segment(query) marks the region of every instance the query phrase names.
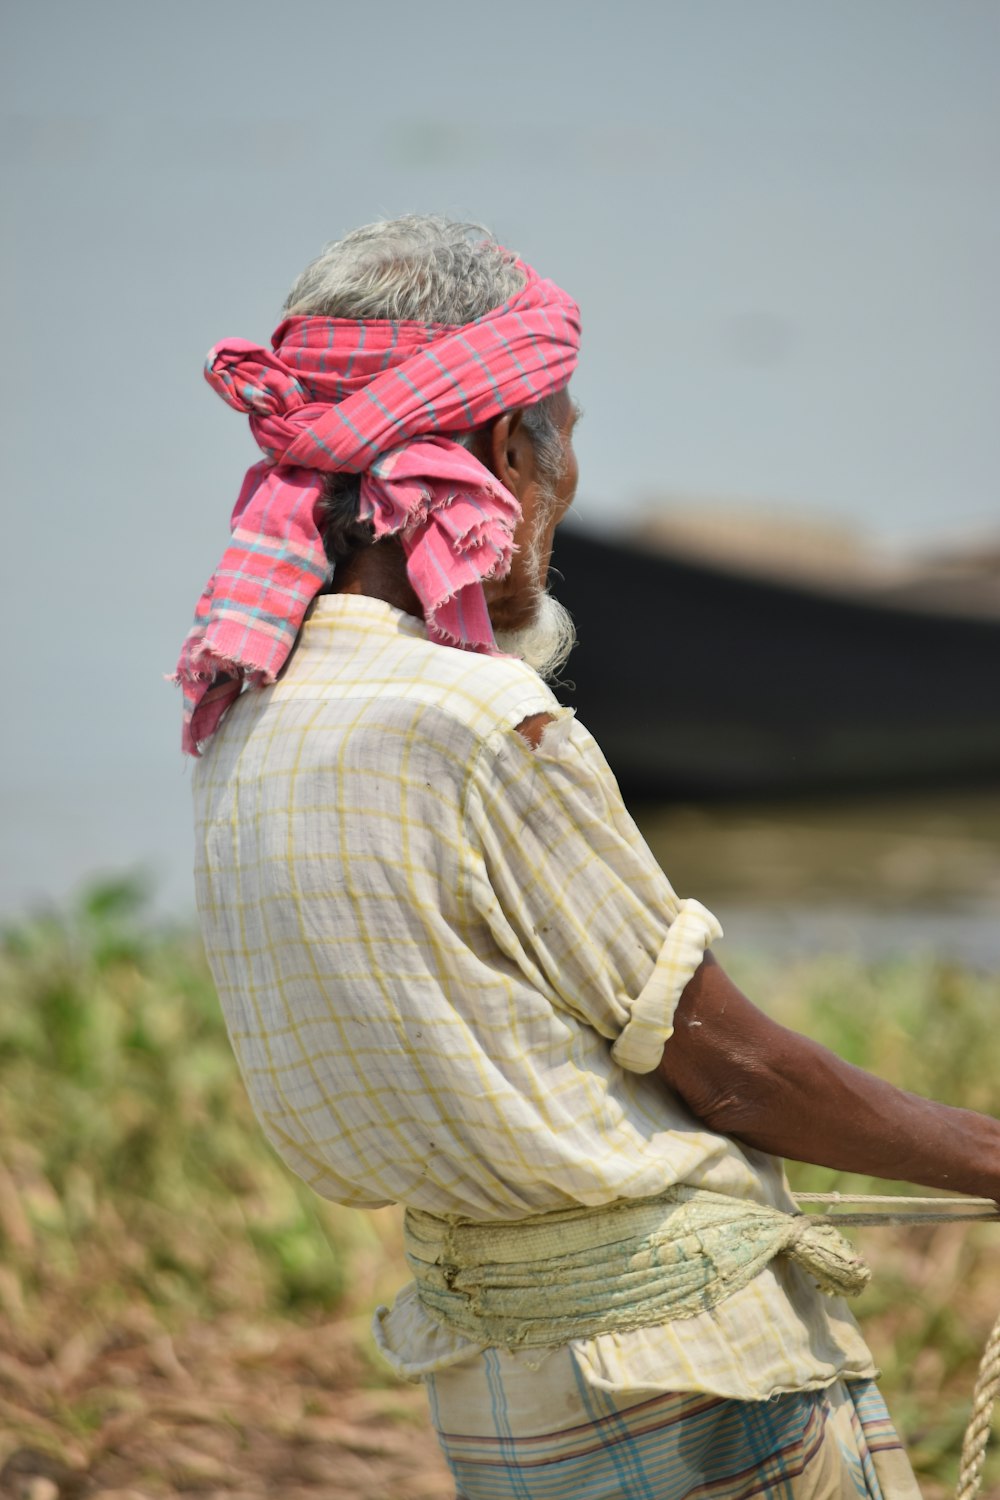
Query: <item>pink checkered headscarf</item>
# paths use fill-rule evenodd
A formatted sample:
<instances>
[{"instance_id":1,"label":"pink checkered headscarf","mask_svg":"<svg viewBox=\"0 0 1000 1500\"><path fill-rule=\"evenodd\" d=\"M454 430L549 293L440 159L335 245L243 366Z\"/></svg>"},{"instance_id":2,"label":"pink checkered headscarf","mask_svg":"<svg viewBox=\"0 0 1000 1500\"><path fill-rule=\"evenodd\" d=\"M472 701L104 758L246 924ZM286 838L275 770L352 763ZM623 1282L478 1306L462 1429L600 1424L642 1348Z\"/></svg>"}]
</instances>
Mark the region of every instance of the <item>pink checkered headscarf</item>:
<instances>
[{"instance_id":1,"label":"pink checkered headscarf","mask_svg":"<svg viewBox=\"0 0 1000 1500\"><path fill-rule=\"evenodd\" d=\"M361 473L360 520L373 522L375 538L400 534L410 583L421 602L431 639L491 654L496 650L482 587L483 580L507 574L520 507L516 499L472 454L443 434L471 429L511 409L535 403L566 385L576 365L580 331L577 305L563 290L518 261L527 280L508 302L465 326L290 316L275 330L271 350L237 339L227 339L209 351L205 378L230 406L246 414L265 459L249 468L232 514L232 540L201 597L175 673L184 690L183 750L196 756L244 686L271 685L288 657L305 614L330 572L316 518L324 472Z\"/></svg>"}]
</instances>

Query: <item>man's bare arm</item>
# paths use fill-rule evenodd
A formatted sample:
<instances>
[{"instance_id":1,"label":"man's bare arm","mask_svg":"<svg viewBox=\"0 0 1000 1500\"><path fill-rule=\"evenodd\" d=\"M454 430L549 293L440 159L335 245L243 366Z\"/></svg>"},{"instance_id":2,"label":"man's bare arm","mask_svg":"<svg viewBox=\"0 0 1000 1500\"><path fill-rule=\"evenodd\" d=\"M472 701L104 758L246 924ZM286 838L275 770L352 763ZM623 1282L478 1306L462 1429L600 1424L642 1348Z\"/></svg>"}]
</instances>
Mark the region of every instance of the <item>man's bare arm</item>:
<instances>
[{"instance_id":1,"label":"man's bare arm","mask_svg":"<svg viewBox=\"0 0 1000 1500\"><path fill-rule=\"evenodd\" d=\"M752 1005L709 954L681 995L675 1019L675 1032L666 1044L658 1071L698 1118L720 1133L779 1156L880 1177L1000 1200L1000 1121L969 1111L929 1101L904 1091L848 1063L824 1047L774 1022Z\"/></svg>"}]
</instances>

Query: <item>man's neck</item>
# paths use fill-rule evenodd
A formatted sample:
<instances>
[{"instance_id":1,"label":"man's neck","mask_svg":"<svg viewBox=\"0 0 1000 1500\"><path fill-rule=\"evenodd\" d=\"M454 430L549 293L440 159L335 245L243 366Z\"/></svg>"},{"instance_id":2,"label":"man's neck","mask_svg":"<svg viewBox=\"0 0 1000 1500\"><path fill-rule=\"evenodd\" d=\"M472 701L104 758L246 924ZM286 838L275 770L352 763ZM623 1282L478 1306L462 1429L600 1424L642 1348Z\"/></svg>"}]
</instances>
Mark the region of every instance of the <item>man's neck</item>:
<instances>
[{"instance_id":1,"label":"man's neck","mask_svg":"<svg viewBox=\"0 0 1000 1500\"><path fill-rule=\"evenodd\" d=\"M406 561L402 546L396 538L388 538L361 550L348 560L336 566L330 589L330 593L357 594L379 599L409 615L423 619L423 610L406 574Z\"/></svg>"}]
</instances>

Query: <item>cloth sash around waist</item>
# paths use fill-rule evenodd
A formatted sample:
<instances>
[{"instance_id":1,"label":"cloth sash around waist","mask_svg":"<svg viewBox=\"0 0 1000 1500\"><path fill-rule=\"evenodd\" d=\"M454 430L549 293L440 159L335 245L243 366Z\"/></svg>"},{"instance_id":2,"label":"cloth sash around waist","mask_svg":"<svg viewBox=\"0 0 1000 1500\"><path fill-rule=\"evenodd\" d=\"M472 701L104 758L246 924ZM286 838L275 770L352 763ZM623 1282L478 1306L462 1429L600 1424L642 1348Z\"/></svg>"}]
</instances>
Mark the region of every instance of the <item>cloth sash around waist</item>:
<instances>
[{"instance_id":1,"label":"cloth sash around waist","mask_svg":"<svg viewBox=\"0 0 1000 1500\"><path fill-rule=\"evenodd\" d=\"M835 1228L776 1208L699 1189L675 1187L653 1198L617 1201L598 1208L576 1207L513 1221L484 1222L408 1209L404 1220L404 1247L422 1305L433 1320L482 1347L543 1347L653 1325L702 1313L750 1283L777 1255L787 1255L811 1275L823 1292L855 1296L871 1278L866 1263Z\"/></svg>"}]
</instances>

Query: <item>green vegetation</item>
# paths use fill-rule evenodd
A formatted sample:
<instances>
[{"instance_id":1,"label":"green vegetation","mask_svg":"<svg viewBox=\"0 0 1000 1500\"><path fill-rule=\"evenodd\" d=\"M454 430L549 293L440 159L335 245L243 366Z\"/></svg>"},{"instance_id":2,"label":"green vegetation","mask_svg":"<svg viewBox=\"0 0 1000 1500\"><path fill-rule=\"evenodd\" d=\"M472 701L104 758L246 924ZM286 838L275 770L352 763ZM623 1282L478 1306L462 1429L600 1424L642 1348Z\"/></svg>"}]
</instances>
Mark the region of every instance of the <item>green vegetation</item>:
<instances>
[{"instance_id":1,"label":"green vegetation","mask_svg":"<svg viewBox=\"0 0 1000 1500\"><path fill-rule=\"evenodd\" d=\"M280 1166L251 1117L197 942L190 935L152 931L144 920L144 892L131 882L92 889L71 916L41 916L5 934L0 962L0 1351L0 1424L79 1465L87 1463L89 1433L99 1433L113 1407L90 1394L54 1404L52 1369L83 1358L64 1351L122 1342L122 1329L142 1329L151 1346L190 1327L321 1328L334 1312L355 1350L366 1341L367 1305L402 1276L392 1216L358 1214L321 1203ZM996 1272L1000 1226L866 1230L858 1236L877 1274L858 1310L884 1369L883 1388L931 1495L954 1471L979 1354L1000 1305ZM819 958L788 969L756 961L736 975L749 993L781 1019L908 1088L1000 1114L1000 1078L995 1037L996 982L956 969L904 962L869 966ZM803 1190L889 1191L884 1185L793 1166L794 1184ZM352 1381L382 1381L364 1354L351 1353ZM1000 1480L1000 1465L993 1455L985 1487Z\"/></svg>"},{"instance_id":2,"label":"green vegetation","mask_svg":"<svg viewBox=\"0 0 1000 1500\"><path fill-rule=\"evenodd\" d=\"M109 1313L124 1299L144 1298L170 1318L185 1312L209 1314L236 1307L280 1309L303 1305L327 1312L338 1304L343 1287L343 1261L322 1231L320 1201L281 1167L254 1124L227 1042L210 979L195 938L152 934L142 926L143 891L132 882L92 889L71 919L43 917L7 933L0 959L0 1219L7 1311L41 1300L50 1306L72 1291L83 1274Z\"/></svg>"}]
</instances>

